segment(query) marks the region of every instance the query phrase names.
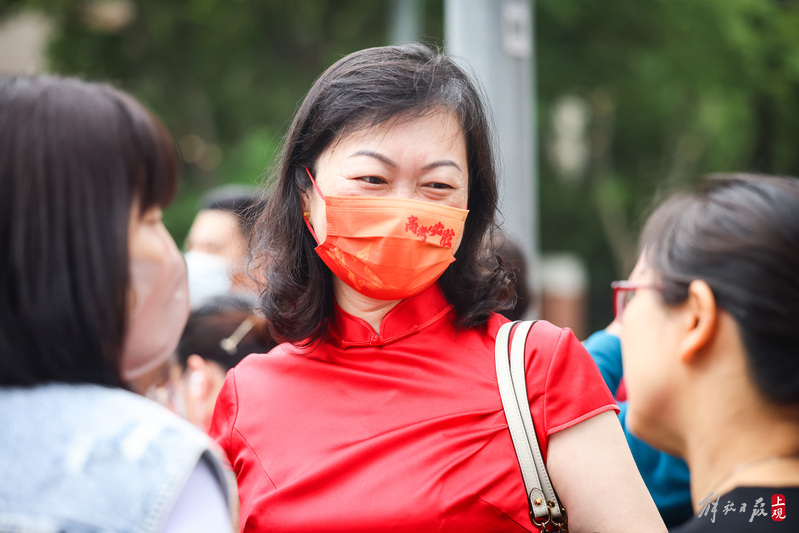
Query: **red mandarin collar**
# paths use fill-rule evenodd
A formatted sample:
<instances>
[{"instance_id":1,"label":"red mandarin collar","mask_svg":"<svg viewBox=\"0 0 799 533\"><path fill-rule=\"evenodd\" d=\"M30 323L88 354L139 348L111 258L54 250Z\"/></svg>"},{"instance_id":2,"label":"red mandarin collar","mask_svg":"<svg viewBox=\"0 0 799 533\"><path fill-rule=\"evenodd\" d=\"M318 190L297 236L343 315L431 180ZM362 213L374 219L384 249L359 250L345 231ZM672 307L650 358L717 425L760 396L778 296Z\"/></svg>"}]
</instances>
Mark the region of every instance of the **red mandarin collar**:
<instances>
[{"instance_id":1,"label":"red mandarin collar","mask_svg":"<svg viewBox=\"0 0 799 533\"><path fill-rule=\"evenodd\" d=\"M446 299L438 284L435 283L417 295L403 300L387 313L380 324L380 332L376 333L367 322L344 311L336 303L331 328L331 335L333 342L342 348L373 346L381 347L390 344L408 336L419 332L425 328L446 316L453 306Z\"/></svg>"}]
</instances>

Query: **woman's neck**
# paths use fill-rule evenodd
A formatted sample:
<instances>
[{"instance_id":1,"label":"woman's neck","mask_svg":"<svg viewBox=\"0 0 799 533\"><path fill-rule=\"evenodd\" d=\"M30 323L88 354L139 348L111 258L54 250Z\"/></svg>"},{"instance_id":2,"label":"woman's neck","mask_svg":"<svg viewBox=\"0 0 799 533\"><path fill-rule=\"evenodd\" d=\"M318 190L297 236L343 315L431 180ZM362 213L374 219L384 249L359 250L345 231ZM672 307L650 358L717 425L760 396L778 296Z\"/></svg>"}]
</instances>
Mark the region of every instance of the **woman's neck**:
<instances>
[{"instance_id":1,"label":"woman's neck","mask_svg":"<svg viewBox=\"0 0 799 533\"><path fill-rule=\"evenodd\" d=\"M379 300L365 296L334 276L333 282L334 294L337 303L342 310L367 322L377 334L380 332L380 325L386 314L398 304L402 300Z\"/></svg>"},{"instance_id":2,"label":"woman's neck","mask_svg":"<svg viewBox=\"0 0 799 533\"><path fill-rule=\"evenodd\" d=\"M757 402L750 402L751 409L728 409L729 416L725 418L721 410L717 411L718 419L714 423L694 426L686 441L686 457L691 473L691 494L694 508L698 512L706 502L739 486L799 486L799 425L795 413L783 417L776 407Z\"/></svg>"}]
</instances>

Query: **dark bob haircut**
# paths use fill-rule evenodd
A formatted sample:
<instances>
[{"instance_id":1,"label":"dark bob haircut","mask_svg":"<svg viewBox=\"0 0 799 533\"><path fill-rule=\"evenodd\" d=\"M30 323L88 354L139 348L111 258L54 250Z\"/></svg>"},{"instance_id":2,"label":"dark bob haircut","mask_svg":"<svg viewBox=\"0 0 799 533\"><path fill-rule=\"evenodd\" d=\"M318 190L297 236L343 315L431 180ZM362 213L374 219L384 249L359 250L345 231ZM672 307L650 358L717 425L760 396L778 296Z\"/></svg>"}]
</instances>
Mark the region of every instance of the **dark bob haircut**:
<instances>
[{"instance_id":1,"label":"dark bob haircut","mask_svg":"<svg viewBox=\"0 0 799 533\"><path fill-rule=\"evenodd\" d=\"M177 154L174 142L162 125L132 97L107 85L45 75L25 77L0 76L0 258L0 385L32 385L49 381L122 385L118 367L125 327L128 285L128 226L134 205L140 215L151 207L168 205L175 193L177 174Z\"/></svg>"},{"instance_id":2,"label":"dark bob haircut","mask_svg":"<svg viewBox=\"0 0 799 533\"><path fill-rule=\"evenodd\" d=\"M469 215L466 220L463 239L453 262L439 280L441 288L454 307L459 326L476 326L485 323L491 311L512 305L514 295L510 276L493 251L498 193L491 129L481 94L469 75L451 59L420 44L365 49L346 56L327 69L313 85L297 112L284 141L280 165L273 177L269 200L256 226L251 243L251 252L266 275L266 287L261 296L261 307L277 339L296 342L318 340L327 333L333 310L332 274L314 251L316 244L303 222L300 194L312 185L304 167L314 172L317 157L340 137L367 127L383 124L394 118L411 119L446 110L457 114L465 139L469 171L468 198Z\"/></svg>"},{"instance_id":3,"label":"dark bob haircut","mask_svg":"<svg viewBox=\"0 0 799 533\"><path fill-rule=\"evenodd\" d=\"M655 210L647 222L641 237L641 249L647 262L660 276L665 287L662 293L666 305L675 305L687 299L689 283L697 279L705 281L712 290L718 306L727 311L737 323L747 354L749 367L754 382L764 397L779 405L799 405L799 358L796 352L799 345L799 179L739 174L710 176L696 192L673 195Z\"/></svg>"},{"instance_id":4,"label":"dark bob haircut","mask_svg":"<svg viewBox=\"0 0 799 533\"><path fill-rule=\"evenodd\" d=\"M199 309L191 312L177 349L179 362L185 372L188 358L195 354L206 360L217 364L226 371L234 367L246 356L253 353L267 353L276 345L269 333L266 323L260 318L255 316L249 308L250 299L238 299L230 294L210 302ZM224 340L231 341L227 345Z\"/></svg>"},{"instance_id":5,"label":"dark bob haircut","mask_svg":"<svg viewBox=\"0 0 799 533\"><path fill-rule=\"evenodd\" d=\"M263 209L266 200L251 186L235 184L230 184L217 187L209 191L200 200L200 210L219 210L232 213L238 221L239 228L243 235L249 235L255 221Z\"/></svg>"}]
</instances>

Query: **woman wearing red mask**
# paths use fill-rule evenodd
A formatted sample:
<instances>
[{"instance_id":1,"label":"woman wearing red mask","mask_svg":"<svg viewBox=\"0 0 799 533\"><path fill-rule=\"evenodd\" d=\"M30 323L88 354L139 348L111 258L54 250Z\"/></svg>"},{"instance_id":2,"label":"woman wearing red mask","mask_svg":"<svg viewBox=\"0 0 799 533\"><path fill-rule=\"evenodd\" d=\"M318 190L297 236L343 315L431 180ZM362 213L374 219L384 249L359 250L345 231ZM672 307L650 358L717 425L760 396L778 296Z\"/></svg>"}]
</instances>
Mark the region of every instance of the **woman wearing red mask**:
<instances>
[{"instance_id":1,"label":"woman wearing red mask","mask_svg":"<svg viewBox=\"0 0 799 533\"><path fill-rule=\"evenodd\" d=\"M107 85L49 76L0 77L0 389L0 531L129 531L152 532L191 531L232 531L225 471L201 432L162 407L128 390L148 393L176 347L188 314L186 267L175 244L161 221L161 209L172 201L177 184L177 154L173 140L160 122L130 96Z\"/></svg>"},{"instance_id":2,"label":"woman wearing red mask","mask_svg":"<svg viewBox=\"0 0 799 533\"><path fill-rule=\"evenodd\" d=\"M226 451L239 483L243 531L531 531L525 490L499 396L494 365L494 344L498 329L507 320L492 311L513 304L511 276L491 247L496 229L497 184L488 123L480 96L471 80L453 61L418 44L364 50L347 56L328 69L310 89L291 126L268 203L255 228L251 251L267 278L260 306L282 344L268 354L248 356L228 376L215 409L211 432ZM528 388L539 439L556 490L568 511L571 531L658 531L665 530L629 455L614 411L616 407L592 361L569 331L541 322L534 326L528 345Z\"/></svg>"}]
</instances>

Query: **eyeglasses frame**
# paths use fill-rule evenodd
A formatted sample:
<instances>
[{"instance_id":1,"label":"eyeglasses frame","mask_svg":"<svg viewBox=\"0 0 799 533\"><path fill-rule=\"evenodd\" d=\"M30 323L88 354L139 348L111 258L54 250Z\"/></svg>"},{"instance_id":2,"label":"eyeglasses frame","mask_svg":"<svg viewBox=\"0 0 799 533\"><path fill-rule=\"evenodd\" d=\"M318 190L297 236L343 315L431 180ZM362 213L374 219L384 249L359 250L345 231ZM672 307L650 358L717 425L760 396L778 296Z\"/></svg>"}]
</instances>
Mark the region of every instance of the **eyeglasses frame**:
<instances>
[{"instance_id":1,"label":"eyeglasses frame","mask_svg":"<svg viewBox=\"0 0 799 533\"><path fill-rule=\"evenodd\" d=\"M654 283L642 283L625 280L618 280L611 283L611 287L613 291L613 312L616 319L621 320L625 306L627 305L620 305L620 300L619 295L623 292L633 292L639 290L656 290L661 291L665 289L664 284Z\"/></svg>"}]
</instances>

